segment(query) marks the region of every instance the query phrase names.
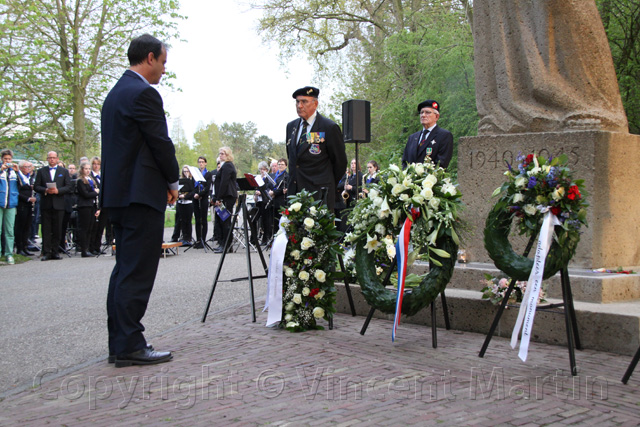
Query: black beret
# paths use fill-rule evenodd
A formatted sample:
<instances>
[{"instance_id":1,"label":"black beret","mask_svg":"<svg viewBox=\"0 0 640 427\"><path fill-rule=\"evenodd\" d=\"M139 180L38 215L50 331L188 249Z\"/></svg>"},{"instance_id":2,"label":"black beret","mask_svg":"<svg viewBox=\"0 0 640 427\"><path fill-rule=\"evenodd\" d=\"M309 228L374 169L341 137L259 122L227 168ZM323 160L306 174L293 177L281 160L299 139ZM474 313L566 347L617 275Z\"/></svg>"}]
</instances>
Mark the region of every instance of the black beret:
<instances>
[{"instance_id":1,"label":"black beret","mask_svg":"<svg viewBox=\"0 0 640 427\"><path fill-rule=\"evenodd\" d=\"M309 86L305 86L305 87L299 89L294 92L292 96L294 99L298 96L308 96L316 98L318 98L319 94L319 89L314 87Z\"/></svg>"},{"instance_id":2,"label":"black beret","mask_svg":"<svg viewBox=\"0 0 640 427\"><path fill-rule=\"evenodd\" d=\"M437 101L433 100L425 100L418 105L418 112L420 112L423 108L427 107L432 108L438 111L438 113L440 109L440 105Z\"/></svg>"}]
</instances>

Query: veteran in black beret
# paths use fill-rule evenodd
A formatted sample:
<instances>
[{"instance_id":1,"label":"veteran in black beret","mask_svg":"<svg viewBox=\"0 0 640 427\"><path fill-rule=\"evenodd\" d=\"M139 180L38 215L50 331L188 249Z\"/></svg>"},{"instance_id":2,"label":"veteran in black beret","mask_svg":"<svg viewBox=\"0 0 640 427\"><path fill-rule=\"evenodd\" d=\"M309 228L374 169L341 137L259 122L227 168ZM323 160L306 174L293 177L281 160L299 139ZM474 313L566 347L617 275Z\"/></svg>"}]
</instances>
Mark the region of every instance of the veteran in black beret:
<instances>
[{"instance_id":1,"label":"veteran in black beret","mask_svg":"<svg viewBox=\"0 0 640 427\"><path fill-rule=\"evenodd\" d=\"M418 111L422 128L420 131L410 135L402 157L403 168L412 163L423 163L428 156L436 165L447 168L452 157L453 151L453 136L449 131L440 127L436 124L440 116L440 105L437 101L429 99L418 104Z\"/></svg>"},{"instance_id":2,"label":"veteran in black beret","mask_svg":"<svg viewBox=\"0 0 640 427\"><path fill-rule=\"evenodd\" d=\"M315 198L319 200L322 187L328 188L327 201L328 208L333 212L337 195L337 185L347 166L347 160L344 141L340 127L336 123L317 112L319 89L311 86L306 86L295 91L292 96L295 100L296 110L299 117L287 124L286 133L286 145L289 164L289 178L287 190L287 195L294 195L303 189L315 193Z\"/></svg>"}]
</instances>

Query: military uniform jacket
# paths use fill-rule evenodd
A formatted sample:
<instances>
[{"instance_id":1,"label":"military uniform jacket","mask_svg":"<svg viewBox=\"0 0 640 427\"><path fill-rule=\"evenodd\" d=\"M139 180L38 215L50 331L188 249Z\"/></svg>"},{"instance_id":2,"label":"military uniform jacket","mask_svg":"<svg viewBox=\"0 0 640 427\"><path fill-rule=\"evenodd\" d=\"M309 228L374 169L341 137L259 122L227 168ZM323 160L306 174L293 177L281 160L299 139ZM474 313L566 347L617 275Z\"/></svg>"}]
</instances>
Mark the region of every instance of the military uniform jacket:
<instances>
[{"instance_id":1,"label":"military uniform jacket","mask_svg":"<svg viewBox=\"0 0 640 427\"><path fill-rule=\"evenodd\" d=\"M308 142L298 145L297 133L302 124L301 117L287 124L286 133L287 153L289 161L289 174L288 195L294 195L303 189L311 192L320 191L322 187L328 187L327 204L330 210L334 210L338 182L346 169L347 163L344 141L340 127L334 122L317 113L315 122L309 131L311 136Z\"/></svg>"},{"instance_id":2,"label":"military uniform jacket","mask_svg":"<svg viewBox=\"0 0 640 427\"><path fill-rule=\"evenodd\" d=\"M436 125L427 137L425 144L418 151L419 140L422 130L409 136L408 141L403 154L402 161L403 167L411 163L423 163L427 155L437 166L438 162L442 168L447 168L452 157L453 151L453 137L451 132Z\"/></svg>"}]
</instances>

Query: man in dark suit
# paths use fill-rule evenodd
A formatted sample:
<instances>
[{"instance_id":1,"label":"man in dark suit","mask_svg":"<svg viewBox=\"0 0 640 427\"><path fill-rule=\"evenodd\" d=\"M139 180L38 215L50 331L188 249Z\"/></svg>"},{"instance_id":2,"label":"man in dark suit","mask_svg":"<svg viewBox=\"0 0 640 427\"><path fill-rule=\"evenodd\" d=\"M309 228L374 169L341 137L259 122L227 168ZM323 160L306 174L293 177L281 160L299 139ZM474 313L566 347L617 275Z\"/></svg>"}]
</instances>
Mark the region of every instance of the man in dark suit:
<instances>
[{"instance_id":1,"label":"man in dark suit","mask_svg":"<svg viewBox=\"0 0 640 427\"><path fill-rule=\"evenodd\" d=\"M428 100L421 102L418 106L418 111L420 115L420 119L423 129L409 136L402 159L403 168L412 163L423 163L427 155L435 164L447 169L453 153L453 136L449 131L438 126L436 123L440 115L440 107L439 103L433 100Z\"/></svg>"},{"instance_id":2,"label":"man in dark suit","mask_svg":"<svg viewBox=\"0 0 640 427\"><path fill-rule=\"evenodd\" d=\"M140 321L145 313L156 275L163 240L164 214L167 203L176 202L178 195L178 166L173 143L169 136L161 96L150 84L158 84L165 71L167 52L164 44L152 36L145 34L133 40L128 49L130 67L111 90L104 102L102 110L102 188L100 192L101 207L107 210L114 230L116 245L116 263L110 278L107 302L110 362L115 362L115 367L155 364L169 361L172 357L171 352L158 352L148 345L143 335L144 327Z\"/></svg>"},{"instance_id":3,"label":"man in dark suit","mask_svg":"<svg viewBox=\"0 0 640 427\"><path fill-rule=\"evenodd\" d=\"M42 231L42 243L41 260L44 261L52 259L57 260L61 259L58 252L62 237L61 233L64 213L65 213L65 194L69 193L72 189L70 177L68 171L64 168L58 165L58 156L56 152L52 151L47 154L48 166L40 168L37 173L34 185L34 190L42 195L40 203Z\"/></svg>"},{"instance_id":4,"label":"man in dark suit","mask_svg":"<svg viewBox=\"0 0 640 427\"><path fill-rule=\"evenodd\" d=\"M309 86L296 90L292 95L296 102L296 110L299 118L288 123L286 140L289 163L289 174L288 195L294 195L303 189L315 193L314 198L319 199L322 187L327 188L327 205L332 213L334 209L338 182L344 173L347 163L344 141L340 127L334 122L317 113L319 89Z\"/></svg>"},{"instance_id":5,"label":"man in dark suit","mask_svg":"<svg viewBox=\"0 0 640 427\"><path fill-rule=\"evenodd\" d=\"M33 210L33 205L36 199L33 192L33 185L35 181L35 176L33 173L33 166L31 162L25 161L21 161L19 164L21 172L27 182L19 184L18 205L16 214L15 231L15 238L16 252L21 255L26 256L34 255L27 250L29 246L28 241L30 234Z\"/></svg>"},{"instance_id":6,"label":"man in dark suit","mask_svg":"<svg viewBox=\"0 0 640 427\"><path fill-rule=\"evenodd\" d=\"M206 242L206 238L208 231L209 194L210 193L211 175L207 168L207 158L201 155L198 159L198 167L205 181L196 183L196 187L197 191L194 196L193 202L194 206L194 212L197 243L193 246L196 248L203 248Z\"/></svg>"},{"instance_id":7,"label":"man in dark suit","mask_svg":"<svg viewBox=\"0 0 640 427\"><path fill-rule=\"evenodd\" d=\"M280 217L280 209L286 205L286 195L289 176L286 171L288 164L287 159L281 157L277 162L277 171L272 176L275 183L275 186L269 193L272 198L272 202L274 222L273 230L277 233Z\"/></svg>"}]
</instances>

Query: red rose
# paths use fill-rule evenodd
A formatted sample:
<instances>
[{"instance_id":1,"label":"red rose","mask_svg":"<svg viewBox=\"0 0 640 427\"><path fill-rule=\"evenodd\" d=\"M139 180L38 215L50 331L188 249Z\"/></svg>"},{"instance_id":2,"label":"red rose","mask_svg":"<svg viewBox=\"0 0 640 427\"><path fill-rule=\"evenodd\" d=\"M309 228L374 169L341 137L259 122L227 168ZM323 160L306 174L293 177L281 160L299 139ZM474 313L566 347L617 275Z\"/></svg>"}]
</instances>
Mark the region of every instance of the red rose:
<instances>
[{"instance_id":1,"label":"red rose","mask_svg":"<svg viewBox=\"0 0 640 427\"><path fill-rule=\"evenodd\" d=\"M285 215L289 215L289 212L287 208L284 212Z\"/></svg>"},{"instance_id":2,"label":"red rose","mask_svg":"<svg viewBox=\"0 0 640 427\"><path fill-rule=\"evenodd\" d=\"M527 154L526 161L527 163L531 163L533 160L533 154L529 154L528 156Z\"/></svg>"},{"instance_id":3,"label":"red rose","mask_svg":"<svg viewBox=\"0 0 640 427\"><path fill-rule=\"evenodd\" d=\"M551 210L552 214L558 216L561 212L561 211L560 207L555 206L551 208Z\"/></svg>"},{"instance_id":4,"label":"red rose","mask_svg":"<svg viewBox=\"0 0 640 427\"><path fill-rule=\"evenodd\" d=\"M312 297L313 297L319 293L320 292L319 288L313 288L310 292L309 296Z\"/></svg>"}]
</instances>

